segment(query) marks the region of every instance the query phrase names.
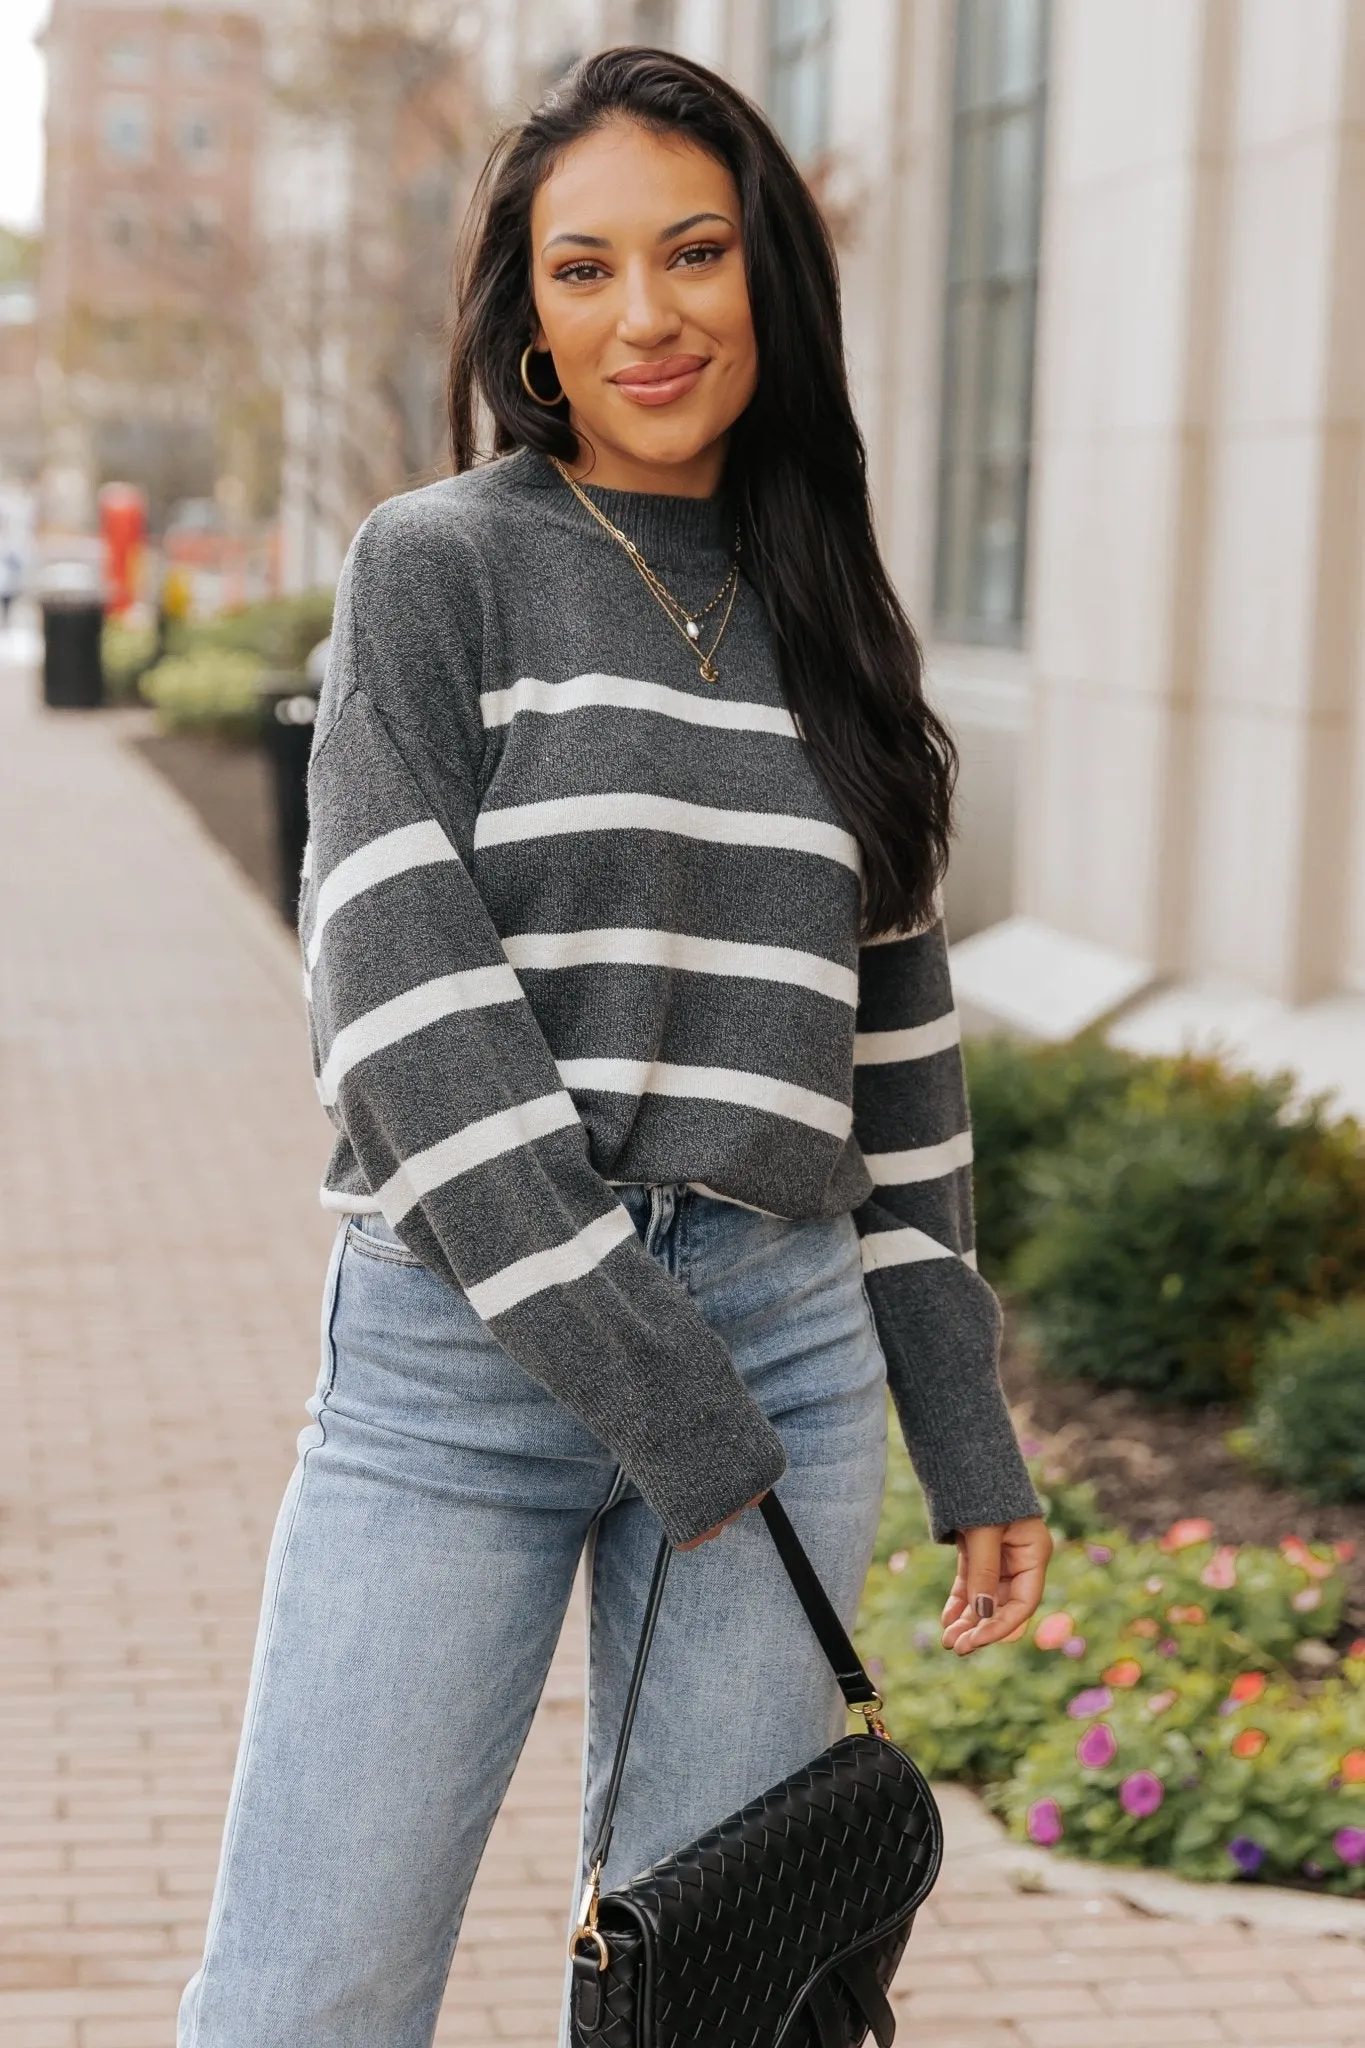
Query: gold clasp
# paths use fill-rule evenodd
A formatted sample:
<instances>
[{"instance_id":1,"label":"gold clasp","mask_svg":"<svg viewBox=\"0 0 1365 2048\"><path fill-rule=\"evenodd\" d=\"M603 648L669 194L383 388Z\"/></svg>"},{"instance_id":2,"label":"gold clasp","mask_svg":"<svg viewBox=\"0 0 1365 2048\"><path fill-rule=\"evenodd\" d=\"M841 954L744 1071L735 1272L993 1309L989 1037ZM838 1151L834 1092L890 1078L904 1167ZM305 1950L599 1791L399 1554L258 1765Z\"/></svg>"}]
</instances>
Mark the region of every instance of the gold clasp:
<instances>
[{"instance_id":1,"label":"gold clasp","mask_svg":"<svg viewBox=\"0 0 1365 2048\"><path fill-rule=\"evenodd\" d=\"M571 1960L582 1943L589 1942L595 1945L598 1957L598 1968L601 1973L608 1968L609 1952L605 1939L597 1928L601 1865L597 1863L589 1874L579 1906L576 1924L570 1938L569 1953Z\"/></svg>"},{"instance_id":2,"label":"gold clasp","mask_svg":"<svg viewBox=\"0 0 1365 2048\"><path fill-rule=\"evenodd\" d=\"M863 1716L868 1732L876 1735L884 1740L890 1740L888 1732L882 1717L883 1701L879 1694L873 1693L868 1700L853 1703L852 1710Z\"/></svg>"}]
</instances>

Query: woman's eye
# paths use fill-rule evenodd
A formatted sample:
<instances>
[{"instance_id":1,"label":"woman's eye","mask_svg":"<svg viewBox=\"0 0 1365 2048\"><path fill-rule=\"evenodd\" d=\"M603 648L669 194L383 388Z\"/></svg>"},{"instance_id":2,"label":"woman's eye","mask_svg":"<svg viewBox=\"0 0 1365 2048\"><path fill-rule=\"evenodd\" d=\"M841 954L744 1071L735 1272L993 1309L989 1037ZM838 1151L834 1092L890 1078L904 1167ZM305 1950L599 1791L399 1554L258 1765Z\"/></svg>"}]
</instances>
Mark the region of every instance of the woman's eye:
<instances>
[{"instance_id":1,"label":"woman's eye","mask_svg":"<svg viewBox=\"0 0 1365 2048\"><path fill-rule=\"evenodd\" d=\"M720 245L712 243L690 245L677 253L673 261L686 267L699 267L720 257L724 252Z\"/></svg>"},{"instance_id":2,"label":"woman's eye","mask_svg":"<svg viewBox=\"0 0 1365 2048\"><path fill-rule=\"evenodd\" d=\"M580 261L568 264L555 273L559 281L579 282L592 281L603 274L601 266L589 260L585 259Z\"/></svg>"}]
</instances>

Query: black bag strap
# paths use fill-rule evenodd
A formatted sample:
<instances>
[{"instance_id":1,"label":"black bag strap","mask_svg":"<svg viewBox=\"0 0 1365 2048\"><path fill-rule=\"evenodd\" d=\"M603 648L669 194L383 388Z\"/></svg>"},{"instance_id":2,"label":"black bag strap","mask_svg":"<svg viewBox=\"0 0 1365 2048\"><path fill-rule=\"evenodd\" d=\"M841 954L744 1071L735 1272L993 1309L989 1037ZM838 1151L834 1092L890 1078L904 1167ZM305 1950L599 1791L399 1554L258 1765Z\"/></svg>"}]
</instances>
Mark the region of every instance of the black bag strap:
<instances>
[{"instance_id":1,"label":"black bag strap","mask_svg":"<svg viewBox=\"0 0 1365 2048\"><path fill-rule=\"evenodd\" d=\"M769 1491L758 1504L760 1512L803 1609L849 1707L863 1714L874 1733L885 1734L880 1721L881 1702L847 1633L775 1492ZM609 1851L625 1762L662 1601L672 1550L666 1536L661 1542L655 1562L600 1823L589 1859L589 1883L579 1927L594 1927L596 1883ZM589 1893L594 1901L594 1919L588 1920Z\"/></svg>"}]
</instances>

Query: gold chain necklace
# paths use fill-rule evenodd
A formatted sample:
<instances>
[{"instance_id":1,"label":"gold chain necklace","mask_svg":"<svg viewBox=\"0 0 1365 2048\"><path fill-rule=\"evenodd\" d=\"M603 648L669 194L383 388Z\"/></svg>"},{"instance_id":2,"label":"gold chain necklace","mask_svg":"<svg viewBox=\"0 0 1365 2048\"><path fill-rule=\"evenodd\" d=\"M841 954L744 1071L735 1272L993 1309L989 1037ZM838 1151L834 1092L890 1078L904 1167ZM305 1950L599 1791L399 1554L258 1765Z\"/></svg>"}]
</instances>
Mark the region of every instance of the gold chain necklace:
<instances>
[{"instance_id":1,"label":"gold chain necklace","mask_svg":"<svg viewBox=\"0 0 1365 2048\"><path fill-rule=\"evenodd\" d=\"M571 491L603 529L617 541L675 629L685 639L698 660L701 679L714 684L720 678L714 657L729 623L738 592L740 535L737 527L734 544L735 558L718 592L700 611L690 613L663 583L632 540L596 506L558 458L550 457L552 464ZM724 600L726 605L710 649L703 650L700 645L701 621Z\"/></svg>"}]
</instances>

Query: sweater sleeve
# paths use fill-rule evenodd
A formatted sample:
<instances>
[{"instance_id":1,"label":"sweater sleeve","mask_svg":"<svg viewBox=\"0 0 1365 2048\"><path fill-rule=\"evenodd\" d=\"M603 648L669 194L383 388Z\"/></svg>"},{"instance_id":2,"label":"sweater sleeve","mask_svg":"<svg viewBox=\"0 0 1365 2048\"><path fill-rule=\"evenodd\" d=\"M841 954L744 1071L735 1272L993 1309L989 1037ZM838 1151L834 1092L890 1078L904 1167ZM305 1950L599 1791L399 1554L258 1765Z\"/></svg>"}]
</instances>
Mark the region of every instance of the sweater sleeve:
<instances>
[{"instance_id":1,"label":"sweater sleeve","mask_svg":"<svg viewBox=\"0 0 1365 2048\"><path fill-rule=\"evenodd\" d=\"M469 650L425 617L421 577L363 531L344 572L309 784L310 842L300 915L317 1082L324 1105L348 1138L386 1220L423 1263L461 1291L509 1355L587 1425L628 1471L676 1544L701 1534L771 1486L786 1465L782 1441L746 1389L728 1352L679 1283L645 1250L623 1205L592 1166L586 1132L470 872L479 778L478 675ZM466 744L436 747L395 719L421 679L465 707Z\"/></svg>"},{"instance_id":2,"label":"sweater sleeve","mask_svg":"<svg viewBox=\"0 0 1365 2048\"><path fill-rule=\"evenodd\" d=\"M887 1364L889 1384L937 1541L968 1527L1002 1524L1041 1512L1005 1404L997 1370L1002 1316L994 1293L975 1270L971 1178L972 1145L959 1031L953 1000L942 920L921 932L865 943L860 954L858 1027L855 1047L854 1132L875 1188L855 1213L868 1292Z\"/></svg>"}]
</instances>

